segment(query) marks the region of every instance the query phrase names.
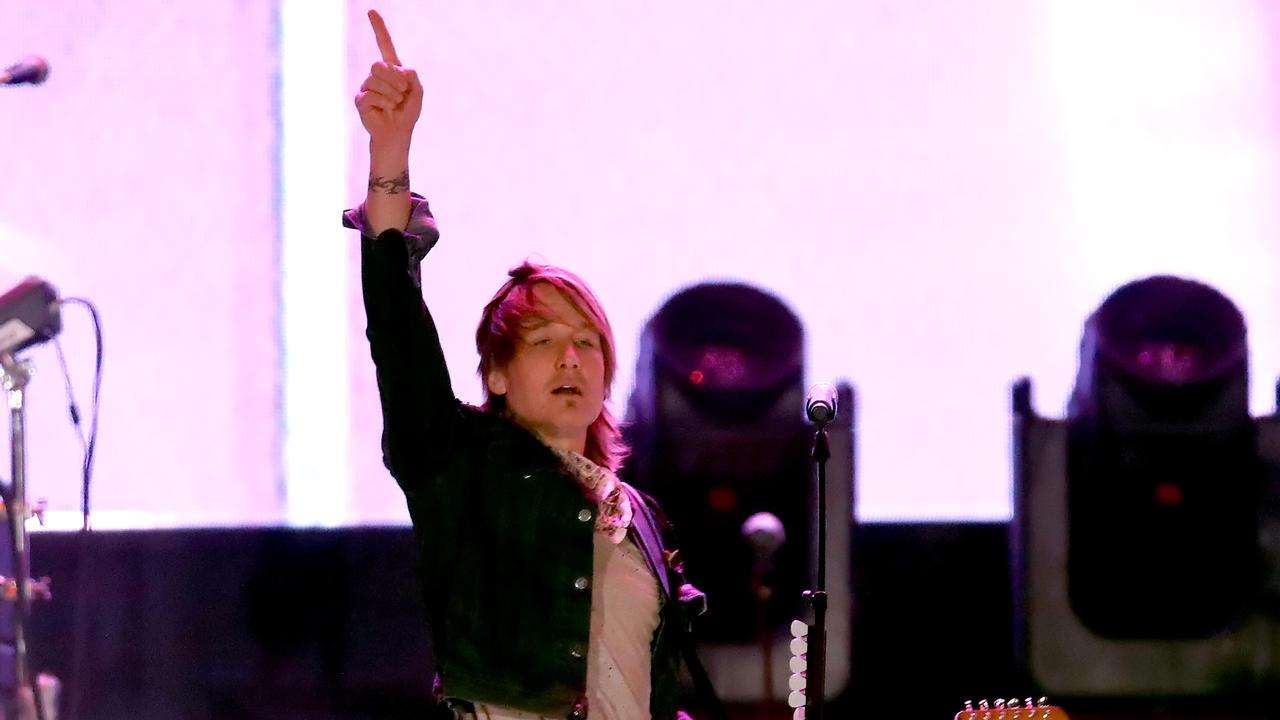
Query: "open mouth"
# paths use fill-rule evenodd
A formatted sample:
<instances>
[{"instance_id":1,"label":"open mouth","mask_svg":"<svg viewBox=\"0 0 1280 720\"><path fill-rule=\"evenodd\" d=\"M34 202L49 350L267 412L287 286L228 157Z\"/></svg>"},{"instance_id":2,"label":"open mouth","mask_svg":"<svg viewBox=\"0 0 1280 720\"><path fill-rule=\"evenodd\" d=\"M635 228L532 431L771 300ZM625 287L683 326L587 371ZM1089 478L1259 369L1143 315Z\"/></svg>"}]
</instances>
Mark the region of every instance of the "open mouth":
<instances>
[{"instance_id":1,"label":"open mouth","mask_svg":"<svg viewBox=\"0 0 1280 720\"><path fill-rule=\"evenodd\" d=\"M551 393L558 395L566 395L581 396L582 392L577 386L567 384L556 387Z\"/></svg>"}]
</instances>

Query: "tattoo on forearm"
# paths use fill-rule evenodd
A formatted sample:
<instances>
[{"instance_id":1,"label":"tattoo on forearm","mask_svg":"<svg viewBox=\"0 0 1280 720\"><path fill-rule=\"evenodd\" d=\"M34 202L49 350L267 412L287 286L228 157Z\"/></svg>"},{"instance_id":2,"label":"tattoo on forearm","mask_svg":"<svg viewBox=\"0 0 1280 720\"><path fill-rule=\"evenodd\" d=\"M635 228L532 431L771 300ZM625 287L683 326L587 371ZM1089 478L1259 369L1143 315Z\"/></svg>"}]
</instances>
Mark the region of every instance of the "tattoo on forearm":
<instances>
[{"instance_id":1,"label":"tattoo on forearm","mask_svg":"<svg viewBox=\"0 0 1280 720\"><path fill-rule=\"evenodd\" d=\"M389 178L379 176L375 177L371 176L369 180L368 187L369 191L375 191L390 195L400 194L409 190L409 175L407 170L397 177Z\"/></svg>"}]
</instances>

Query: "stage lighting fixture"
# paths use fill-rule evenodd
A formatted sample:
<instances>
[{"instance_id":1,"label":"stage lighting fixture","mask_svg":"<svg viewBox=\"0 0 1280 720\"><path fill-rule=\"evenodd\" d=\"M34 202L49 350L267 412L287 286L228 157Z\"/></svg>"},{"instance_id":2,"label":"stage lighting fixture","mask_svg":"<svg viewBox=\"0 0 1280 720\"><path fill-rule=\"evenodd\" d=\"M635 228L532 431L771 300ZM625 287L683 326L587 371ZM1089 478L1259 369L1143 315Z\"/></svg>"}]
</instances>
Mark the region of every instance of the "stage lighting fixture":
<instances>
[{"instance_id":1,"label":"stage lighting fixture","mask_svg":"<svg viewBox=\"0 0 1280 720\"><path fill-rule=\"evenodd\" d=\"M1063 695L1206 695L1240 685L1275 683L1280 664L1262 661L1279 650L1272 621L1259 612L1262 585L1277 570L1265 568L1265 527L1272 512L1262 500L1276 484L1275 460L1264 449L1278 426L1272 419L1255 420L1249 413L1249 359L1244 315L1225 295L1201 282L1157 275L1129 283L1112 292L1085 323L1078 372L1065 420L1042 418L1032 408L1030 380L1021 380L1014 388L1015 512L1011 537L1018 649L1023 666L1048 690Z\"/></svg>"},{"instance_id":2,"label":"stage lighting fixture","mask_svg":"<svg viewBox=\"0 0 1280 720\"><path fill-rule=\"evenodd\" d=\"M704 283L682 290L668 299L643 328L634 390L629 400L625 433L634 451L623 473L626 479L657 498L671 519L691 582L707 593L710 610L696 625L713 678L728 700L766 699L771 688L761 684L762 663L776 665L774 699L786 698L786 627L806 612L801 593L812 586L814 514L813 427L804 419L804 332L798 317L776 297L756 287L738 283ZM847 673L848 588L852 477L852 391L845 385L841 399L843 416L829 426L833 456L829 468L828 575L832 601L832 661L828 664L828 687L843 688ZM764 513L777 517L785 538L765 557L745 531L749 518Z\"/></svg>"}]
</instances>

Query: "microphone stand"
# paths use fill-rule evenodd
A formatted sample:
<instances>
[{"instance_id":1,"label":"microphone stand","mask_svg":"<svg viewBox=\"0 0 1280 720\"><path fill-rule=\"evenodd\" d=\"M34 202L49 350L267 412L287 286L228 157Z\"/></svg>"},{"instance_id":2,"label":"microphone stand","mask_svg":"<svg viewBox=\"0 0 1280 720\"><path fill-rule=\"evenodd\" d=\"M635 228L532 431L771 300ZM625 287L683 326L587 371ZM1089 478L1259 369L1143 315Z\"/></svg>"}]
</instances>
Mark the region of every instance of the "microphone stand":
<instances>
[{"instance_id":1,"label":"microphone stand","mask_svg":"<svg viewBox=\"0 0 1280 720\"><path fill-rule=\"evenodd\" d=\"M810 626L808 643L804 716L806 720L823 720L825 700L826 644L826 614L827 606L826 577L827 501L826 463L830 457L829 441L824 422L819 422L814 441L812 456L817 465L817 553L816 586L803 594L813 611L813 621Z\"/></svg>"},{"instance_id":2,"label":"microphone stand","mask_svg":"<svg viewBox=\"0 0 1280 720\"><path fill-rule=\"evenodd\" d=\"M0 353L0 380L7 394L11 425L11 480L10 495L5 499L5 511L11 533L14 577L3 582L4 595L14 591L14 611L12 617L14 650L15 690L13 698L4 698L8 718L20 717L20 700L23 688L32 687L34 694L39 692L31 681L28 663L26 635L31 599L31 581L25 522L28 513L26 505L25 450L25 388L35 370L29 362L16 360L10 353ZM37 693L36 700L37 716L43 718L44 713Z\"/></svg>"}]
</instances>

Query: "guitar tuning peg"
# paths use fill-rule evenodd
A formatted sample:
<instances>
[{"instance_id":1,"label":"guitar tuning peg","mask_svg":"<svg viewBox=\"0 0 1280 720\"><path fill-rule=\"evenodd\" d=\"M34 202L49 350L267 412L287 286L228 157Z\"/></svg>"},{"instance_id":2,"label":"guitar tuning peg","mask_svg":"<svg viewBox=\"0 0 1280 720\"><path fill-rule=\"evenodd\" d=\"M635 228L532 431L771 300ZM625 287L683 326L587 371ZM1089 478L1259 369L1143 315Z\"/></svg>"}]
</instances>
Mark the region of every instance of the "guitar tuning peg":
<instances>
[{"instance_id":1,"label":"guitar tuning peg","mask_svg":"<svg viewBox=\"0 0 1280 720\"><path fill-rule=\"evenodd\" d=\"M978 709L982 711L990 710L990 705L986 699L979 700Z\"/></svg>"},{"instance_id":2,"label":"guitar tuning peg","mask_svg":"<svg viewBox=\"0 0 1280 720\"><path fill-rule=\"evenodd\" d=\"M1005 700L1001 698L996 698L994 705L994 709L1001 710L1005 708Z\"/></svg>"},{"instance_id":3,"label":"guitar tuning peg","mask_svg":"<svg viewBox=\"0 0 1280 720\"><path fill-rule=\"evenodd\" d=\"M793 638L790 643L790 651L793 656L803 656L807 654L808 647L807 642L804 638Z\"/></svg>"},{"instance_id":4,"label":"guitar tuning peg","mask_svg":"<svg viewBox=\"0 0 1280 720\"><path fill-rule=\"evenodd\" d=\"M973 700L965 700L964 703L964 710L970 712L974 710L973 704Z\"/></svg>"},{"instance_id":5,"label":"guitar tuning peg","mask_svg":"<svg viewBox=\"0 0 1280 720\"><path fill-rule=\"evenodd\" d=\"M1034 708L1035 706L1031 697L1027 697L1025 700L1025 708Z\"/></svg>"},{"instance_id":6,"label":"guitar tuning peg","mask_svg":"<svg viewBox=\"0 0 1280 720\"><path fill-rule=\"evenodd\" d=\"M791 691L804 691L807 686L807 679L803 673L796 673L789 676L788 684Z\"/></svg>"},{"instance_id":7,"label":"guitar tuning peg","mask_svg":"<svg viewBox=\"0 0 1280 720\"><path fill-rule=\"evenodd\" d=\"M1020 699L1014 698L1010 698L1007 702L1006 707L1010 709L1015 709L1019 708Z\"/></svg>"},{"instance_id":8,"label":"guitar tuning peg","mask_svg":"<svg viewBox=\"0 0 1280 720\"><path fill-rule=\"evenodd\" d=\"M791 630L793 637L790 643L791 656L788 664L792 672L789 680L789 689L792 691L788 697L788 705L792 708L803 709L805 702L806 674L808 666L807 659L808 642L807 644L808 625L796 619L791 625Z\"/></svg>"},{"instance_id":9,"label":"guitar tuning peg","mask_svg":"<svg viewBox=\"0 0 1280 720\"><path fill-rule=\"evenodd\" d=\"M787 702L789 707L794 708L804 708L806 700L805 692L801 690L790 692Z\"/></svg>"},{"instance_id":10,"label":"guitar tuning peg","mask_svg":"<svg viewBox=\"0 0 1280 720\"><path fill-rule=\"evenodd\" d=\"M1048 706L1049 704L1047 697L1041 697L1039 699L1037 704L1041 707Z\"/></svg>"}]
</instances>

